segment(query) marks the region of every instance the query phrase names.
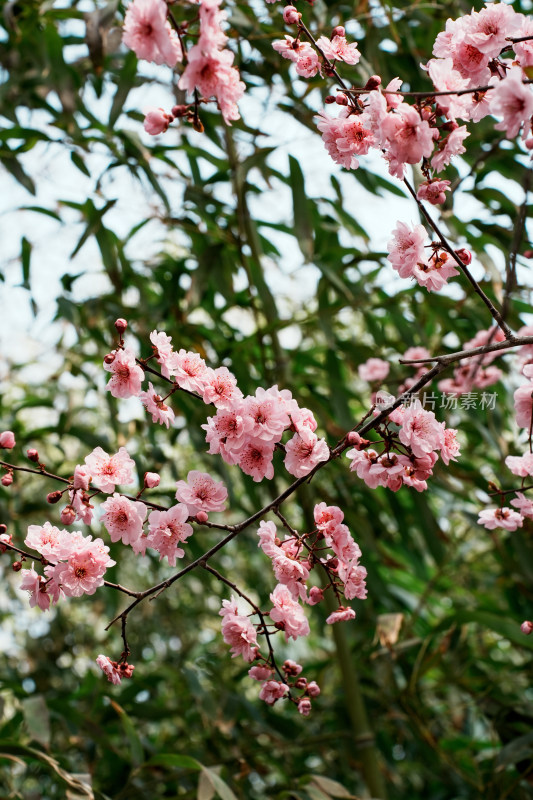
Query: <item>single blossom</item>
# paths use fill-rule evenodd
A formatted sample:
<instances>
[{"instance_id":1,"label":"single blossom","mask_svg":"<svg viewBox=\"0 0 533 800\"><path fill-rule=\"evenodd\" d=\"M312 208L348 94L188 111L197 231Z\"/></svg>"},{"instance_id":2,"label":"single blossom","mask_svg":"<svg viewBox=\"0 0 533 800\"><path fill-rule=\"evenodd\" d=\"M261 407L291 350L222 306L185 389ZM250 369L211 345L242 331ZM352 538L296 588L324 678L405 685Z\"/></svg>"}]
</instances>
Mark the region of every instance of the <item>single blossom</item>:
<instances>
[{"instance_id":1,"label":"single blossom","mask_svg":"<svg viewBox=\"0 0 533 800\"><path fill-rule=\"evenodd\" d=\"M227 489L221 481L217 483L209 474L193 470L188 473L187 477L187 481L181 480L176 483L177 488L176 495L176 499L187 505L190 515L193 516L200 511L210 512L223 511L228 495Z\"/></svg>"}]
</instances>

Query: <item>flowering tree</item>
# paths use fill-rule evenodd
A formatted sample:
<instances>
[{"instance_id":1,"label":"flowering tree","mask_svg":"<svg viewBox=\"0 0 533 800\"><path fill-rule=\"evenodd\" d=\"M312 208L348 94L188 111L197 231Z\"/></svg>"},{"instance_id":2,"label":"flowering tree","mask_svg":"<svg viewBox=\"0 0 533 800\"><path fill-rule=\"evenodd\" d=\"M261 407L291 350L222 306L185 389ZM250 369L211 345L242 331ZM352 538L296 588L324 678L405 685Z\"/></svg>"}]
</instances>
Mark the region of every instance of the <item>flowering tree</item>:
<instances>
[{"instance_id":1,"label":"flowering tree","mask_svg":"<svg viewBox=\"0 0 533 800\"><path fill-rule=\"evenodd\" d=\"M419 30L424 70L399 56L381 70L373 12L354 21L340 5L324 20L320 9L287 7L264 22L256 9L235 4L231 19L215 0L183 7L160 0L135 0L123 10L98 8L84 16L91 64L61 60L61 19L80 20L79 11L47 10L37 37L47 45L26 57L65 68L65 75L42 87L59 92L60 112L32 87L21 101L50 115L64 133L76 169L91 175L82 154L104 144L116 165L144 175L161 200L158 223L181 229L181 254L161 253L150 276L136 269L127 243L141 228L137 224L123 240L103 222L114 203L68 202L87 223L73 255L94 235L113 291L80 309L68 296L60 299L59 310L77 329L76 355L64 356L111 399L112 412L126 401L138 421L126 438L113 418L113 434L104 431L97 400L93 429L78 426L71 412L36 433L16 418L16 390L4 403L9 422L1 436L3 478L6 501L1 545L32 605L45 612L82 596L114 595L105 629L111 638L95 662L114 686L144 669L129 635L136 616L149 626L148 607L198 573L209 577L202 593L217 593L222 638L258 687L258 699L311 718L322 702L324 684L308 665L314 648L290 650L312 635L312 625L332 627L361 781L375 798L406 791L434 796L430 773L417 786L398 767L395 779L385 766L387 746L397 761L405 759L404 738L393 728L381 753L376 746L344 627L363 625L350 601L375 597L379 649L367 657L382 659L387 676L380 680L416 730L416 740L433 746L445 735L430 730L408 695L449 649L458 626L480 625L486 647L513 646L512 666L521 671L531 632L527 524L533 513L530 488L533 406L532 329L528 324L519 269L529 258L527 228L532 107L532 22L520 9L501 3L447 19L429 17L436 32L430 43ZM273 149L256 145L263 132L242 122L240 109L259 74L264 89L281 77L292 112L321 135L328 156L369 190L410 196L421 223L391 219L379 252L348 210L339 178L331 177L336 198L308 199L298 158L289 159L294 226L251 214L252 169L266 185L286 177L268 162ZM264 258L283 255L264 231L296 236L302 255L320 271L313 317L298 319L306 337L296 351L283 348L281 333L294 316L281 316ZM498 750L503 776L494 782L491 763L452 761L457 779L502 796L527 789L529 740L498 726L496 714L479 706L482 732L463 736ZM458 585L451 618L445 614L451 569L475 556L488 528L492 547L514 577L512 602L485 606L490 580L467 598L467 579ZM136 58L162 66L174 99L166 108L148 107L142 115L146 135L162 138L148 144L116 126L130 89L144 82ZM186 753L173 760L144 759L143 744L134 744L132 786L138 769L164 767L200 771L199 796L235 796L217 773ZM39 143L38 130L22 127L14 111L2 162L29 191L36 190L10 140ZM10 67L17 38L30 45L33 10L9 10L4 59ZM306 796L351 796L322 763L318 774L300 778ZM452 215L451 199L471 183L471 196L507 222ZM81 73L101 97L110 81L116 84L106 127L79 91ZM509 353L515 353L515 416L507 406L502 358ZM437 704L447 667L444 657L425 685L427 710ZM22 478L30 475L32 495L42 486L56 516L27 505ZM523 192L517 208L493 178L494 173L517 175ZM384 157L390 178L364 170L362 162L374 151ZM184 181L183 212L176 216L168 185L179 175ZM497 429L508 431L494 454L474 452L480 436L492 442ZM247 308L254 324L244 340L231 310ZM188 435L177 467L165 448L185 429ZM452 648L457 666L479 653L459 638ZM410 12L404 26L408 51L424 18ZM56 775L87 794L94 789L53 763ZM21 257L24 281L30 291L30 244L24 236ZM239 562L250 549L260 548L255 577ZM504 531L526 531L506 555ZM209 320L194 327L186 317L199 305ZM130 288L148 305L143 315L131 308ZM386 263L398 274L398 292L388 291ZM208 187L230 181L232 202ZM90 367L99 360L109 375L105 387ZM397 51L402 40L392 16L389 23ZM171 172L161 177L151 166L157 158ZM344 242L341 226L357 238L357 248ZM237 263L247 290L236 295ZM107 348L110 313L117 335ZM406 658L401 679L395 675L396 659ZM152 309L171 324L154 326ZM178 144L163 143L179 125ZM27 441L28 465L20 455L20 441ZM475 510L480 528L464 525ZM515 708L514 693L508 690L504 706ZM75 278L64 276L65 290L70 293ZM482 278L477 258L492 275ZM137 559L144 566L131 583ZM30 213L56 213L36 205ZM140 121L136 106L125 115ZM7 754L29 753L8 745ZM358 24L357 41L347 32ZM498 466L504 453L507 475Z\"/></svg>"}]
</instances>

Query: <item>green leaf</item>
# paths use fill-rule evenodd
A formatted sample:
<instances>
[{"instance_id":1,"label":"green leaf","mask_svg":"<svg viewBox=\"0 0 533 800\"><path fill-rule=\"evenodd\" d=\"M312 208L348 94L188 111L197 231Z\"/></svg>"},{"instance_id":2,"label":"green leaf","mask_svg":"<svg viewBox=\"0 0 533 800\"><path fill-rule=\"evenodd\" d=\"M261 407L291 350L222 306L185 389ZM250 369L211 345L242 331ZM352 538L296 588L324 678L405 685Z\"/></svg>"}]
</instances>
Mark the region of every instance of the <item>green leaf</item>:
<instances>
[{"instance_id":1,"label":"green leaf","mask_svg":"<svg viewBox=\"0 0 533 800\"><path fill-rule=\"evenodd\" d=\"M110 698L110 704L118 714L126 735L129 741L130 747L131 762L135 766L142 764L144 756L144 750L141 741L134 724L126 712L114 699Z\"/></svg>"},{"instance_id":2,"label":"green leaf","mask_svg":"<svg viewBox=\"0 0 533 800\"><path fill-rule=\"evenodd\" d=\"M22 708L26 727L31 738L46 748L50 745L50 725L49 712L43 695L33 695L22 700Z\"/></svg>"},{"instance_id":3,"label":"green leaf","mask_svg":"<svg viewBox=\"0 0 533 800\"><path fill-rule=\"evenodd\" d=\"M346 798L349 800L354 800L355 796L351 794L338 782L324 776L312 775L311 779L318 787L320 789L329 795L334 798Z\"/></svg>"},{"instance_id":4,"label":"green leaf","mask_svg":"<svg viewBox=\"0 0 533 800\"><path fill-rule=\"evenodd\" d=\"M313 231L308 199L305 192L304 176L299 163L297 159L289 155L290 175L290 182L293 200L294 227L297 239L302 253L307 262L311 260L314 252Z\"/></svg>"},{"instance_id":5,"label":"green leaf","mask_svg":"<svg viewBox=\"0 0 533 800\"><path fill-rule=\"evenodd\" d=\"M202 767L202 773L221 799L222 800L237 800L236 796L229 787L212 768Z\"/></svg>"},{"instance_id":6,"label":"green leaf","mask_svg":"<svg viewBox=\"0 0 533 800\"><path fill-rule=\"evenodd\" d=\"M121 70L119 80L110 111L108 123L109 128L113 128L122 111L124 104L131 89L133 88L137 69L137 58L131 50L126 56Z\"/></svg>"},{"instance_id":7,"label":"green leaf","mask_svg":"<svg viewBox=\"0 0 533 800\"><path fill-rule=\"evenodd\" d=\"M21 254L22 276L22 286L26 289L30 290L30 266L32 247L31 243L24 235L21 240Z\"/></svg>"}]
</instances>

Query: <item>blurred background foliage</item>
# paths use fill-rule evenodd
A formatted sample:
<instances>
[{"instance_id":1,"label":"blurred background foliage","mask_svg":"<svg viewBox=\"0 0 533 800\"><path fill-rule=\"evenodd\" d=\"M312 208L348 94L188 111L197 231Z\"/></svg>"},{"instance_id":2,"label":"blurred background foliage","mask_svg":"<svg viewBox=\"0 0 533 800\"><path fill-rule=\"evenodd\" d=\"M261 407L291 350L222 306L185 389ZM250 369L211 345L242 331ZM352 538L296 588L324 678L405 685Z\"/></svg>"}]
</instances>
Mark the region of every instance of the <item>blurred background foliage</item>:
<instances>
[{"instance_id":1,"label":"blurred background foliage","mask_svg":"<svg viewBox=\"0 0 533 800\"><path fill-rule=\"evenodd\" d=\"M315 129L313 117L331 88L318 78L302 83L270 47L283 32L280 8L253 0L228 3L231 43L248 90L241 121L226 128L216 110L202 111L204 135L184 126L152 140L141 131L143 88L171 103L184 100L170 71L140 63L119 44L124 6L119 2L15 0L1 3L0 51L1 167L27 192L19 258L1 269L18 271L35 315L43 311L35 287L42 257L32 244L42 218L55 225L57 241L80 232L69 259L61 265L61 286L55 306L54 343L38 361L3 353L6 380L0 398L1 429L14 429L20 447L36 446L48 467L66 476L98 444L111 453L126 444L142 474L147 469L162 472L166 488L195 467L220 475L230 490L229 522L242 519L278 494L288 482L282 466L274 480L259 485L204 452L205 407L185 396L174 396L177 425L168 433L149 424L135 401L119 404L104 392L102 359L113 343L113 320L125 316L144 356L151 329L165 330L178 348L198 351L213 366L228 365L245 394L276 383L314 411L322 433L332 444L368 410L370 389L357 378L357 366L371 356L387 357L393 365L386 387L393 392L410 372L396 362L409 346L420 345L435 353L454 349L491 323L486 311L458 280L450 291L432 295L395 280L384 259L385 244L396 220L387 209L405 194L400 184L372 167L346 174L333 167L322 192L309 192L314 161L297 139ZM117 659L121 650L119 631L103 629L125 603L111 590L61 605L49 615L29 610L3 555L0 754L1 798L190 798L318 800L352 796L416 800L533 798L533 737L532 642L520 633L519 623L533 613L531 523L512 534L485 531L475 523L491 479L513 486L502 459L518 449L512 415L511 357L506 357L495 408L436 409L439 417L460 431L463 453L457 464L437 468L428 493L369 491L342 463L334 463L283 508L294 526L306 529L316 500L339 504L363 552L370 592L352 625L326 626L323 606L310 609L311 637L279 651L304 663L305 675L323 688L308 720L279 703L272 709L260 702L242 662L231 660L219 632L218 608L227 591L208 575L193 573L154 602L139 606L128 624L136 677L116 688L106 683L93 664L99 651ZM520 219L528 219L527 162L519 146L502 140L489 118L471 128L467 154L447 172L457 191L441 213L454 241L475 251L476 274L489 297L501 303L507 285L513 241L518 241L518 281L509 296L506 315L513 330L530 320L526 230L519 232ZM372 73L419 90L429 85L420 67L446 19L472 10L465 2L317 2L300 10L317 35L340 23L359 41L364 58L348 79L361 86ZM216 558L215 566L265 603L275 581L250 529ZM44 501L50 486L17 476L13 487L0 490L0 517L21 544L28 524L59 517ZM60 152L64 169L84 190L41 204L35 165L50 152ZM118 562L110 579L141 590L170 573L151 556L141 562L114 545ZM357 208L374 201L383 238L364 230ZM218 539L216 530L194 535L187 554L194 559ZM284 124L294 147L289 159L268 127L273 118ZM138 196L145 199L144 214L116 215ZM175 6L176 16L194 17L195 6ZM169 502L173 495L163 488L154 493ZM513 5L528 14L529 1Z\"/></svg>"}]
</instances>

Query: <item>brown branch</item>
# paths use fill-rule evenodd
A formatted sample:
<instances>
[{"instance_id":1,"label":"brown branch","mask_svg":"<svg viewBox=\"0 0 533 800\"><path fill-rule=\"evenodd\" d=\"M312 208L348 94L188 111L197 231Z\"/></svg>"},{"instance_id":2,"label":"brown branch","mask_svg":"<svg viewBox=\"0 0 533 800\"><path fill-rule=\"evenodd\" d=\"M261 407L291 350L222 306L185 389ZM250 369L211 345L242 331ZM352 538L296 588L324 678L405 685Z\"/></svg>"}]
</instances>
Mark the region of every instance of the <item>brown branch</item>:
<instances>
[{"instance_id":1,"label":"brown branch","mask_svg":"<svg viewBox=\"0 0 533 800\"><path fill-rule=\"evenodd\" d=\"M400 359L399 363L405 365L427 363L432 362L444 364L447 366L460 360L483 355L487 353L507 350L515 347L533 344L533 336L512 336L504 341L485 345L473 349L458 351L453 353L421 359L412 359L408 360Z\"/></svg>"},{"instance_id":2,"label":"brown branch","mask_svg":"<svg viewBox=\"0 0 533 800\"><path fill-rule=\"evenodd\" d=\"M476 293L487 307L492 316L504 333L506 339L511 339L512 333L501 314L483 291L466 266L461 260L449 243L439 227L426 210L423 203L420 201L414 189L406 178L404 178L404 183L416 202L420 210L427 222L438 237L443 247L452 257L469 282Z\"/></svg>"}]
</instances>

